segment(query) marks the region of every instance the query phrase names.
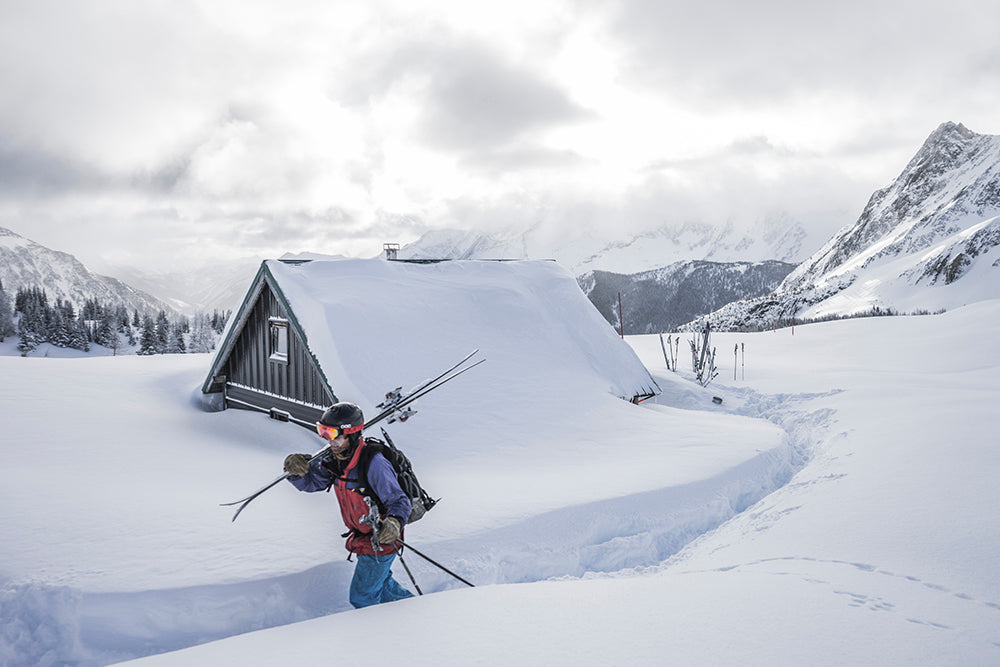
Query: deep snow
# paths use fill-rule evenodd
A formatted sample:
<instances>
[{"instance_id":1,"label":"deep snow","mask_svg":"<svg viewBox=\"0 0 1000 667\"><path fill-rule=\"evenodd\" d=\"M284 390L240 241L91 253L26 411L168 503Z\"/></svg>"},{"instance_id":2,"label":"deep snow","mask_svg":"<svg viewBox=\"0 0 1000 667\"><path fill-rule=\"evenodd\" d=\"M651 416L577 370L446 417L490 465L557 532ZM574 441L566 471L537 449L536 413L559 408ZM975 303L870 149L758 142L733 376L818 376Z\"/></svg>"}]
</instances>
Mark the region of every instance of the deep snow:
<instances>
[{"instance_id":1,"label":"deep snow","mask_svg":"<svg viewBox=\"0 0 1000 667\"><path fill-rule=\"evenodd\" d=\"M566 379L559 366L525 368L521 387L494 386L486 364L421 401L419 416L389 431L413 458L425 485L444 500L407 534L410 542L479 585L468 589L411 556L407 560L428 596L359 611L347 611L345 588L352 566L344 561L333 498L280 487L254 502L234 525L218 502L235 499L274 477L286 452L315 450L316 436L249 412L201 412L197 391L210 359L205 355L148 358L28 359L1 356L0 455L7 479L0 491L1 660L6 664L101 664L248 633L143 660L141 664L289 664L322 660L367 661L383 650L411 664L996 664L1000 659L1000 561L997 425L1000 301L989 301L933 316L839 321L755 334L715 334L721 376L706 390L691 381L689 369L668 373L655 335L628 339L664 391L656 400L636 407L586 386L575 396L547 396L547 383ZM733 381L732 348L746 343L745 379ZM510 421L510 407L525 407L525 420ZM422 378L386 378L388 385Z\"/></svg>"}]
</instances>

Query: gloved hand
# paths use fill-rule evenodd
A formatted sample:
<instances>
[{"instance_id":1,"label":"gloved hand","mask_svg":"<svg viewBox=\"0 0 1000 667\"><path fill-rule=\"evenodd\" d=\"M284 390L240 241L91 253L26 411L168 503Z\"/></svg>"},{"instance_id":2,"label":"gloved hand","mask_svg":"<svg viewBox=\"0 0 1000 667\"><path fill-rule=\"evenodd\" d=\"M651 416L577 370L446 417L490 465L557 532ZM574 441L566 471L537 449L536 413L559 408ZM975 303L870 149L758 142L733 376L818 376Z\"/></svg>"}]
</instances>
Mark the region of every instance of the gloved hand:
<instances>
[{"instance_id":1,"label":"gloved hand","mask_svg":"<svg viewBox=\"0 0 1000 667\"><path fill-rule=\"evenodd\" d=\"M296 476L303 476L307 474L309 470L309 456L301 453L294 453L287 456L283 464L284 471Z\"/></svg>"},{"instance_id":2,"label":"gloved hand","mask_svg":"<svg viewBox=\"0 0 1000 667\"><path fill-rule=\"evenodd\" d=\"M387 516L382 522L376 537L379 544L389 544L393 543L399 538L401 529L399 520L393 516Z\"/></svg>"}]
</instances>

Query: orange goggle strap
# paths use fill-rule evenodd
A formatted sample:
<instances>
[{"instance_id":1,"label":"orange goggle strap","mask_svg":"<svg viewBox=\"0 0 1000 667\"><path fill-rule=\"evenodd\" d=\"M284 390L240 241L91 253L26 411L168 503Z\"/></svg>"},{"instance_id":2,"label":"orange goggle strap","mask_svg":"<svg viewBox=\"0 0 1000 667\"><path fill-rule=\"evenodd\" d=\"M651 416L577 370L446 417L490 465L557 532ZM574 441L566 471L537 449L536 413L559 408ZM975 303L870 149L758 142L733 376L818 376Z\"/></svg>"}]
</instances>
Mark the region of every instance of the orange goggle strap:
<instances>
[{"instance_id":1,"label":"orange goggle strap","mask_svg":"<svg viewBox=\"0 0 1000 667\"><path fill-rule=\"evenodd\" d=\"M341 427L330 426L317 422L316 425L318 434L325 439L332 439L337 437L341 434L348 435L361 431L363 428L363 424L355 426L345 425L339 426Z\"/></svg>"}]
</instances>

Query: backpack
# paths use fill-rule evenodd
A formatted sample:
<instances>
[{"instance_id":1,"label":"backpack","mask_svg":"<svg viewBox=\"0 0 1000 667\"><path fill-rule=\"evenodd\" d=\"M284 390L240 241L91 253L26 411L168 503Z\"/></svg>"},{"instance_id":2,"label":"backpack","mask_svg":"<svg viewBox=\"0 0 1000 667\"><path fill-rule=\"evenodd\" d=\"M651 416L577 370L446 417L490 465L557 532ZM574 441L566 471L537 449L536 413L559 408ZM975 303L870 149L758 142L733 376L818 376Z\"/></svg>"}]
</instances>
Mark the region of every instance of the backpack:
<instances>
[{"instance_id":1,"label":"backpack","mask_svg":"<svg viewBox=\"0 0 1000 667\"><path fill-rule=\"evenodd\" d=\"M394 444L386 431L381 429L384 441L377 438L365 437L365 444L358 466L358 480L362 488L370 489L367 477L368 468L371 460L376 453L381 453L392 466L396 474L397 480L401 488L411 501L412 509L410 516L407 520L407 524L417 521L439 501L431 498L429 494L421 487L408 458ZM384 510L381 501L372 493L379 505L380 510Z\"/></svg>"}]
</instances>

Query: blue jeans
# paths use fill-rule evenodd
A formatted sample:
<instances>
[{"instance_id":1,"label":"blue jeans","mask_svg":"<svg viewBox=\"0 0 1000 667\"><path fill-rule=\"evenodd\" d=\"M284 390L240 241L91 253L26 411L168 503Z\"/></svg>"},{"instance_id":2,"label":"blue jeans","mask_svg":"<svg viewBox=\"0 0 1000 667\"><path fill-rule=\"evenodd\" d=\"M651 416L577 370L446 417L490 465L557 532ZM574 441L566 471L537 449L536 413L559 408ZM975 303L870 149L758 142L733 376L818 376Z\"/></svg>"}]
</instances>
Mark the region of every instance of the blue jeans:
<instances>
[{"instance_id":1,"label":"blue jeans","mask_svg":"<svg viewBox=\"0 0 1000 667\"><path fill-rule=\"evenodd\" d=\"M349 601L356 608L413 597L412 593L404 588L393 578L390 567L395 558L395 553L386 555L358 555L356 567L350 586Z\"/></svg>"}]
</instances>

